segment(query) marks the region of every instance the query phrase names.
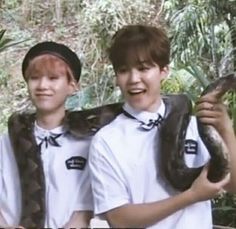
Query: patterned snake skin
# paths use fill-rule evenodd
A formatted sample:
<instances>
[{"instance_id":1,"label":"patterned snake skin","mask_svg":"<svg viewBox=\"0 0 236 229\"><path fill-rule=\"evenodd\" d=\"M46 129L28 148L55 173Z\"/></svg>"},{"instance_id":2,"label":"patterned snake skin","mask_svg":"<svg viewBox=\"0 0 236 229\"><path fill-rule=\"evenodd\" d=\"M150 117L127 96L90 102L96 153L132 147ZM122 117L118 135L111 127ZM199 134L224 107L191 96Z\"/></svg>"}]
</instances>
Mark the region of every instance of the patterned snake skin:
<instances>
[{"instance_id":1,"label":"patterned snake skin","mask_svg":"<svg viewBox=\"0 0 236 229\"><path fill-rule=\"evenodd\" d=\"M20 113L15 113L9 118L8 125L9 133L18 166L21 181L22 203L22 209L20 225L26 228L43 228L45 219L45 181L38 145L37 147L33 133L33 125L35 118L34 114ZM186 128L190 118L191 112L191 102L186 95L171 95L163 97L166 108L165 120L160 131L161 136L159 149L161 153L161 164L156 165L162 170L164 179L173 187L179 190L184 190L189 187L200 172L202 168L188 168L185 164L183 158L183 151ZM117 103L83 111L68 112L65 119L64 124L73 135L78 138L94 135L100 128L113 120L116 116L122 112L122 103ZM228 162L222 154L222 150L221 146L212 144L207 128L199 123L200 135L205 139L204 143L207 145L211 155L210 179L219 180L226 173ZM222 84L221 94L230 89L235 89L235 75L229 76L216 82L211 88L205 91L208 92L215 89L218 85ZM226 86L226 82L232 84Z\"/></svg>"},{"instance_id":2,"label":"patterned snake skin","mask_svg":"<svg viewBox=\"0 0 236 229\"><path fill-rule=\"evenodd\" d=\"M21 183L22 201L22 209L20 225L28 229L33 228L37 229L44 228L45 214L45 180L40 155L39 148L36 143L33 133L33 129L35 118L35 114L20 113L15 113L9 118L8 127L10 137L18 166ZM78 138L92 135L100 128L115 118L118 114L122 112L122 103L117 103L85 111L68 112L65 119L65 124L71 133L73 135Z\"/></svg>"},{"instance_id":3,"label":"patterned snake skin","mask_svg":"<svg viewBox=\"0 0 236 229\"><path fill-rule=\"evenodd\" d=\"M174 112L167 103L167 107L167 117L162 126L160 136L160 148L162 153L160 163L159 165L162 169L163 176L169 184L176 189L182 191L188 189L201 172L203 166L196 168L188 168L184 161L184 145L187 125L188 125L191 112L191 106L190 102L180 97L174 98L177 100L181 99L183 101L176 101L176 103L181 104L181 107L176 107ZM209 163L208 179L213 182L219 181L229 172L228 154L226 146L216 130L212 126L204 125L197 119L199 133L211 156ZM226 92L231 91L236 92L236 75L233 73L220 78L211 84L203 91L202 96L216 90L217 92L217 98L221 98Z\"/></svg>"},{"instance_id":4,"label":"patterned snake skin","mask_svg":"<svg viewBox=\"0 0 236 229\"><path fill-rule=\"evenodd\" d=\"M43 228L44 224L45 216L44 211L45 213L45 182L42 165L40 157L39 149L37 146L33 133L33 124L35 119L34 115L24 114L21 115L17 114L13 114L10 118L8 124L8 130L18 166L20 178L21 178L22 207L22 213L20 225L24 226L26 228Z\"/></svg>"}]
</instances>

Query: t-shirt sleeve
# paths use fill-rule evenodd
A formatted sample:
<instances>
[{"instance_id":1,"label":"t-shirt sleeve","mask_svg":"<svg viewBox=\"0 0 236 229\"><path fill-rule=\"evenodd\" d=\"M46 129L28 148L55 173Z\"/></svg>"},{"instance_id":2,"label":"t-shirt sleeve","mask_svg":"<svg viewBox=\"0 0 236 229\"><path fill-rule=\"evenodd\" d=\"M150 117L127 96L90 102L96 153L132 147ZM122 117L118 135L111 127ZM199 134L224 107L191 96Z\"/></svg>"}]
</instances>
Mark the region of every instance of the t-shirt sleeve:
<instances>
[{"instance_id":1,"label":"t-shirt sleeve","mask_svg":"<svg viewBox=\"0 0 236 229\"><path fill-rule=\"evenodd\" d=\"M95 214L97 215L108 211L117 207L119 207L130 202L130 198L129 198L127 186L124 177L122 173L122 169L120 168L116 158L112 151L103 139L99 136L95 136L90 146L90 154L89 158L90 174L94 199Z\"/></svg>"},{"instance_id":2,"label":"t-shirt sleeve","mask_svg":"<svg viewBox=\"0 0 236 229\"><path fill-rule=\"evenodd\" d=\"M2 146L3 144L2 135L0 135L0 193L4 192L3 191L3 155L2 157L3 151L3 146ZM0 212L2 208L2 203L1 196L0 194Z\"/></svg>"},{"instance_id":3,"label":"t-shirt sleeve","mask_svg":"<svg viewBox=\"0 0 236 229\"><path fill-rule=\"evenodd\" d=\"M3 152L3 148L2 144L3 146L2 138L3 138L1 134L0 136L0 193L2 193L2 183L3 183L2 179L3 179L2 175L3 171L2 173L3 167L3 157L2 156Z\"/></svg>"},{"instance_id":4,"label":"t-shirt sleeve","mask_svg":"<svg viewBox=\"0 0 236 229\"><path fill-rule=\"evenodd\" d=\"M187 129L185 143L185 151L184 156L187 166L192 167L199 167L207 163L210 158L210 157L209 153L200 136L198 130L197 124L196 117L193 116L190 121Z\"/></svg>"},{"instance_id":5,"label":"t-shirt sleeve","mask_svg":"<svg viewBox=\"0 0 236 229\"><path fill-rule=\"evenodd\" d=\"M2 215L9 225L17 225L19 221L20 214L19 210L21 207L21 195L19 178L18 171L17 167L10 141L9 137L6 133L5 135L0 136L0 210Z\"/></svg>"}]
</instances>

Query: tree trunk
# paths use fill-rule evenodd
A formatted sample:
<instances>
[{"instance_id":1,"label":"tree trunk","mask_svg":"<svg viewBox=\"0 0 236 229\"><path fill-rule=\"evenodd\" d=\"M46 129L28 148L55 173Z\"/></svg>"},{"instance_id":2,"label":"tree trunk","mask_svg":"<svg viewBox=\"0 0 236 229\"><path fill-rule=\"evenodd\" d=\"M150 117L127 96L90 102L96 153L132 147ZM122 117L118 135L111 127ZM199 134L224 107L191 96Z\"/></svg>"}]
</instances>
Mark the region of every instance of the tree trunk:
<instances>
[{"instance_id":1,"label":"tree trunk","mask_svg":"<svg viewBox=\"0 0 236 229\"><path fill-rule=\"evenodd\" d=\"M57 23L60 23L62 20L62 11L61 4L61 0L55 0L55 4L56 18Z\"/></svg>"}]
</instances>

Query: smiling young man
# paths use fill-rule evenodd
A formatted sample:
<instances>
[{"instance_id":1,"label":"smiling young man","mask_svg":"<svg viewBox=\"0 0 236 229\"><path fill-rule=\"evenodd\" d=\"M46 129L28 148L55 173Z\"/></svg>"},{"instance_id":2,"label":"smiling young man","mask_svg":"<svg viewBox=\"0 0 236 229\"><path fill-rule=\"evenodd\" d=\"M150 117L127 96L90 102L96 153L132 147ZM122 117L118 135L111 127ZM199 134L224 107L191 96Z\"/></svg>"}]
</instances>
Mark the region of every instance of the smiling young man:
<instances>
[{"instance_id":1,"label":"smiling young man","mask_svg":"<svg viewBox=\"0 0 236 229\"><path fill-rule=\"evenodd\" d=\"M91 144L89 161L95 208L95 214L105 218L113 228L131 228L196 229L200 228L205 229L212 228L212 220L210 199L214 197L227 185L235 192L236 187L233 181L236 173L235 166L231 167L231 182L228 176L218 183L210 183L207 178L207 167L205 167L199 176L193 183L191 187L185 191L179 192L165 182L161 174L161 169L156 165L161 152L157 152L158 145L159 129L165 119L166 106L160 92L162 80L167 77L169 70L170 43L165 33L162 29L150 26L138 25L128 25L118 31L115 36L109 51L109 56L115 72L117 85L121 90L125 101L122 113L112 122L100 130L94 137ZM226 142L232 157L232 161L235 162L236 144L234 132L228 115L213 95L207 95L199 101L197 113L203 122L214 125ZM194 152L185 152L185 159L188 166L193 167L198 167L206 164L209 159L209 154L199 136L197 129L196 118L192 117L186 133L186 140L190 140L195 143ZM209 109L214 104L216 110Z\"/></svg>"},{"instance_id":2,"label":"smiling young man","mask_svg":"<svg viewBox=\"0 0 236 229\"><path fill-rule=\"evenodd\" d=\"M65 124L65 119L66 113L65 106L65 102L68 96L72 95L77 89L81 71L81 64L76 54L65 45L54 42L43 42L37 44L30 49L24 58L22 65L22 72L27 85L30 98L36 109L34 114L24 114L18 121L17 125L9 125L8 133L0 137L0 227L9 228L15 228L19 225L29 228L75 228L88 227L92 215L93 205L87 162L90 138L78 138L73 135Z\"/></svg>"}]
</instances>

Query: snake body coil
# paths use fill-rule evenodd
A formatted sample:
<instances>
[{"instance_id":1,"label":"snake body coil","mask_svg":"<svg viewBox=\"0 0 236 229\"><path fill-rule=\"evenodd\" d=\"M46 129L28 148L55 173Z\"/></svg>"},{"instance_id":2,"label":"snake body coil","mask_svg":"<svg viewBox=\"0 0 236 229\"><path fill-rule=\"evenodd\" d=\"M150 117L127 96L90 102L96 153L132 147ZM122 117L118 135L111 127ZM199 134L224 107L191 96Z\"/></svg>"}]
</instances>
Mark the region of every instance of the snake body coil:
<instances>
[{"instance_id":1,"label":"snake body coil","mask_svg":"<svg viewBox=\"0 0 236 229\"><path fill-rule=\"evenodd\" d=\"M164 177L175 189L182 191L188 189L196 178L198 177L203 167L203 166L195 168L190 168L185 164L184 157L184 147L186 131L191 115L191 103L185 97L175 97L178 99L177 104L181 104L181 108L167 116L167 117L161 129L160 149L162 153L161 156L161 166ZM228 154L227 149L222 139L216 130L212 126L204 125L197 119L198 128L200 136L207 148L211 157L209 162L208 179L213 182L219 181L229 172ZM220 78L211 84L203 91L202 96L216 90L217 97L220 98L228 91L236 91L236 78L235 74L231 74ZM167 105L167 111L169 108L167 103Z\"/></svg>"},{"instance_id":2,"label":"snake body coil","mask_svg":"<svg viewBox=\"0 0 236 229\"><path fill-rule=\"evenodd\" d=\"M45 196L45 179L40 156L39 149L35 141L33 130L35 115L27 113L15 113L9 118L8 125L9 134L14 151L19 171L21 183L22 203L22 211L20 223L26 228L43 228L44 224L46 211ZM160 131L159 147L156 151L161 152L161 163L158 168L162 171L164 177L172 187L178 190L183 190L187 189L201 172L202 167L196 168L188 168L184 161L184 144L186 131L191 115L191 101L184 95L171 95L163 98L166 105L166 117ZM122 103L116 103L88 110L71 112L67 113L64 124L75 138L81 138L94 135L101 127L109 123L118 115L122 112ZM200 135L208 149L211 155L209 177L210 181L218 181L228 172L228 161L221 144L216 143L211 134L212 132L209 126L203 125L198 121ZM229 90L236 90L236 78L234 73L220 79L209 86L203 93L207 93L215 90L219 91L218 95L219 97Z\"/></svg>"}]
</instances>

